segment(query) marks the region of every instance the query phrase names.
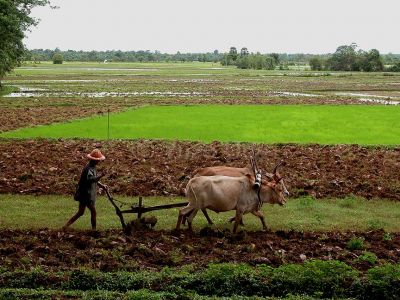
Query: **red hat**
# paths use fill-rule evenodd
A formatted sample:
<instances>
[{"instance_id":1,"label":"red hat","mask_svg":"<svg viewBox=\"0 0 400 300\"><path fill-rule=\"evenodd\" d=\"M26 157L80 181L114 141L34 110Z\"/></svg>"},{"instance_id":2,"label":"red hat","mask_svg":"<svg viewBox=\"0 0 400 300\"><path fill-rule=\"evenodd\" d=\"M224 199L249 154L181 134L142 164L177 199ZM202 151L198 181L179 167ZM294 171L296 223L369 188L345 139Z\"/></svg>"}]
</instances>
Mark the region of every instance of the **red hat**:
<instances>
[{"instance_id":1,"label":"red hat","mask_svg":"<svg viewBox=\"0 0 400 300\"><path fill-rule=\"evenodd\" d=\"M101 161L105 160L105 156L103 155L99 149L94 149L91 153L86 156L91 160L100 161Z\"/></svg>"}]
</instances>

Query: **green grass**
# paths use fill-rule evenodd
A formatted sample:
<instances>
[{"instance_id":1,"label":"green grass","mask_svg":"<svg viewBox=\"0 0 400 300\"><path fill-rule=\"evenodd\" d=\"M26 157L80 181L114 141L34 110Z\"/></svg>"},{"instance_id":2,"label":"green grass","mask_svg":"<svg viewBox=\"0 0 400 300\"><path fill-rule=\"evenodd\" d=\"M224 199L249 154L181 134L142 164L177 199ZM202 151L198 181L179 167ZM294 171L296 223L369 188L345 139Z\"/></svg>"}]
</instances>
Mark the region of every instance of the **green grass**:
<instances>
[{"instance_id":1,"label":"green grass","mask_svg":"<svg viewBox=\"0 0 400 300\"><path fill-rule=\"evenodd\" d=\"M383 228L387 231L396 232L400 230L400 203L386 200L375 200L369 201L357 198L316 200L306 197L297 199L289 199L285 207L269 205L264 205L262 209L265 215L267 224L272 230L320 231L341 230L354 230L363 231ZM40 196L4 195L0 196L0 228L15 228L26 229L47 227L52 228L59 228L77 211L77 202L70 197L62 196ZM100 197L97 202L98 218L98 229L120 228L119 218L115 215L113 208L106 198ZM153 215L159 219L155 229L174 229L178 214L178 208L174 209L151 212L146 216ZM218 228L231 228L232 225L228 223L228 219L234 215L234 211L217 214L210 210L210 217ZM160 198L144 198L144 205L151 206L169 203L185 202L185 198ZM244 216L245 230L261 230L262 226L258 218L250 214ZM77 229L90 229L90 213L88 212L72 226ZM194 229L198 230L206 226L206 220L200 211L194 220ZM122 197L115 197L124 201L137 202L137 199ZM127 221L133 219L136 215L125 215ZM351 206L346 204L351 200Z\"/></svg>"},{"instance_id":2,"label":"green grass","mask_svg":"<svg viewBox=\"0 0 400 300\"><path fill-rule=\"evenodd\" d=\"M203 105L201 106L149 106L117 114L111 115L110 137L116 139L136 139L141 138L177 140L191 140L207 142L218 140L224 142L289 143L349 144L378 145L398 145L400 141L400 108L384 106L365 106L349 105L345 106L283 105L264 106L260 105L235 105L231 106L217 105ZM82 120L73 121L68 123L22 129L1 134L0 137L15 138L34 138L38 137L49 138L84 138L107 139L107 116L101 116Z\"/></svg>"},{"instance_id":3,"label":"green grass","mask_svg":"<svg viewBox=\"0 0 400 300\"><path fill-rule=\"evenodd\" d=\"M1 89L0 87L0 97L5 96L6 96L11 93L19 91L17 87L4 85L4 87L3 85Z\"/></svg>"}]
</instances>

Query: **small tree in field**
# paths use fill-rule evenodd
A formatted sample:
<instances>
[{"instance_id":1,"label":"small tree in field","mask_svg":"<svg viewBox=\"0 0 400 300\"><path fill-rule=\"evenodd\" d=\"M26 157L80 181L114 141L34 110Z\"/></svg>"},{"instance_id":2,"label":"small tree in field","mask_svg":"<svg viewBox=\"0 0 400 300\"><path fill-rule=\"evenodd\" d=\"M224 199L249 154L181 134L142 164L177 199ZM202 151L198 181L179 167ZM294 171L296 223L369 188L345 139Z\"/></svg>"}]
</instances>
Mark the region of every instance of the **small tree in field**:
<instances>
[{"instance_id":1,"label":"small tree in field","mask_svg":"<svg viewBox=\"0 0 400 300\"><path fill-rule=\"evenodd\" d=\"M311 70L316 71L321 71L323 68L322 62L320 58L318 57L314 57L310 59L309 64L311 68Z\"/></svg>"},{"instance_id":2,"label":"small tree in field","mask_svg":"<svg viewBox=\"0 0 400 300\"><path fill-rule=\"evenodd\" d=\"M54 53L53 60L53 64L62 64L63 62L63 58L62 54L58 53L56 53L55 55Z\"/></svg>"}]
</instances>

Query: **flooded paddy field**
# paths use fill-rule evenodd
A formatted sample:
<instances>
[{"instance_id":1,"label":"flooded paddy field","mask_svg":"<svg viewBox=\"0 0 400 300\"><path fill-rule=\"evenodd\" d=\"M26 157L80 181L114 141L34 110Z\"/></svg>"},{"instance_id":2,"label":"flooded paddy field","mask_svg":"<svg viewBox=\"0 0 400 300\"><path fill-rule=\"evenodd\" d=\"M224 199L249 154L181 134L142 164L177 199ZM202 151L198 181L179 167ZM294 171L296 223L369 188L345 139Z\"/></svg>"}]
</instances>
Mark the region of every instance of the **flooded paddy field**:
<instances>
[{"instance_id":1,"label":"flooded paddy field","mask_svg":"<svg viewBox=\"0 0 400 300\"><path fill-rule=\"evenodd\" d=\"M5 78L4 84L11 87L14 91L0 99L0 108L3 109L1 130L10 130L29 125L38 125L80 118L106 111L119 111L143 105L163 105L220 104L332 104L336 105L347 104L370 105L397 105L400 100L400 76L393 73L347 73L299 71L290 70L286 71L242 70L231 67L222 67L218 64L205 63L66 63L60 66L47 63L23 65ZM16 115L22 122L6 121L11 119ZM47 118L40 113L48 107ZM84 113L80 111L80 107L85 107ZM32 120L30 124L22 120Z\"/></svg>"}]
</instances>

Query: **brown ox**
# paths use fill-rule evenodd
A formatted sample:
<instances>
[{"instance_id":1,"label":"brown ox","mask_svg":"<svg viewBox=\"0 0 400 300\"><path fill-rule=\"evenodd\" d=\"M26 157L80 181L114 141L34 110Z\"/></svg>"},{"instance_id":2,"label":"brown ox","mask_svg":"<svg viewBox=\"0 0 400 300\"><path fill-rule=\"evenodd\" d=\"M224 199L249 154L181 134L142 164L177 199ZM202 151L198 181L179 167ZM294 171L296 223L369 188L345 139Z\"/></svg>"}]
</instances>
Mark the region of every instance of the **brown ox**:
<instances>
[{"instance_id":1,"label":"brown ox","mask_svg":"<svg viewBox=\"0 0 400 300\"><path fill-rule=\"evenodd\" d=\"M235 233L242 219L243 214L250 212L255 213L259 211L262 203L268 203L284 205L286 201L282 190L279 181L263 182L257 186L257 181L254 183L254 177L249 174L245 176L237 177L220 176L222 175L212 176L200 176L191 179L186 187L186 195L189 201L188 205L180 210L176 228L178 231L185 215L187 217L189 229L192 230L192 222L199 209L210 209L216 212L223 212L232 210L236 210L235 221L233 231Z\"/></svg>"},{"instance_id":2,"label":"brown ox","mask_svg":"<svg viewBox=\"0 0 400 300\"><path fill-rule=\"evenodd\" d=\"M247 167L243 168L239 168L223 166L217 166L213 167L208 167L197 170L194 177L205 176L210 176L221 175L233 177L238 177L250 175L254 178L253 171ZM289 193L286 187L282 178L277 171L280 164L274 167L273 173L266 173L265 175L269 181L273 181L278 182L285 196L289 196ZM256 216L259 217L264 229L268 228L267 227L265 222L265 218L261 210L256 211L252 211L251 213ZM202 211L207 220L210 225L214 224L213 223L208 214L205 208ZM234 221L235 217L233 217L229 220L230 222ZM183 222L185 224L185 218ZM243 225L243 223L240 224Z\"/></svg>"}]
</instances>

